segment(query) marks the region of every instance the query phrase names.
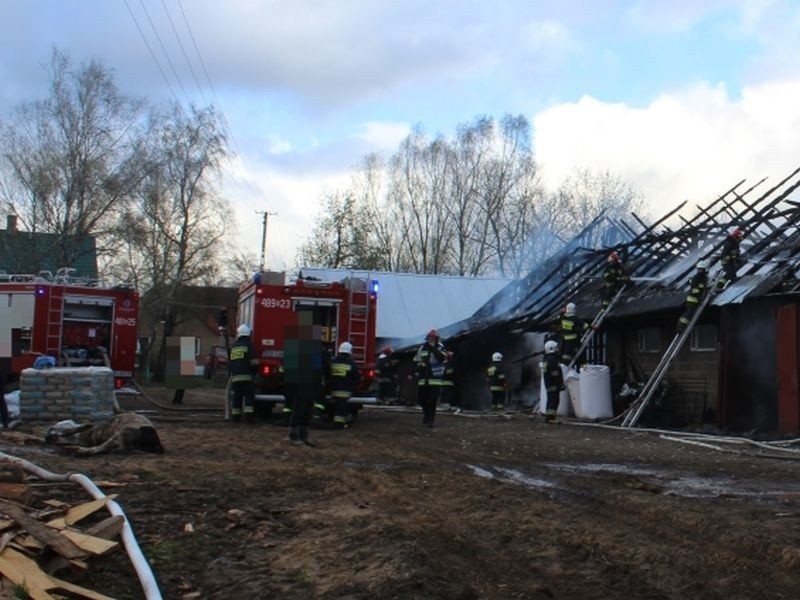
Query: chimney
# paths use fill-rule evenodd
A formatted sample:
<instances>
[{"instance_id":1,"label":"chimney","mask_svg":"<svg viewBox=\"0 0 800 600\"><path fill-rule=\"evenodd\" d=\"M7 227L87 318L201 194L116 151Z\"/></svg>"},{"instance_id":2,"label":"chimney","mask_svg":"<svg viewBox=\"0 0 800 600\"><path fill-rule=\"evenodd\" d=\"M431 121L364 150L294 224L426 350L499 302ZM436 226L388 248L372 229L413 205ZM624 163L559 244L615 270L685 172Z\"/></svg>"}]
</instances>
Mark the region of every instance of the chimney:
<instances>
[{"instance_id":1,"label":"chimney","mask_svg":"<svg viewBox=\"0 0 800 600\"><path fill-rule=\"evenodd\" d=\"M7 231L16 231L17 229L17 217L18 216L9 214L8 216L7 214L7 228L6 226Z\"/></svg>"}]
</instances>

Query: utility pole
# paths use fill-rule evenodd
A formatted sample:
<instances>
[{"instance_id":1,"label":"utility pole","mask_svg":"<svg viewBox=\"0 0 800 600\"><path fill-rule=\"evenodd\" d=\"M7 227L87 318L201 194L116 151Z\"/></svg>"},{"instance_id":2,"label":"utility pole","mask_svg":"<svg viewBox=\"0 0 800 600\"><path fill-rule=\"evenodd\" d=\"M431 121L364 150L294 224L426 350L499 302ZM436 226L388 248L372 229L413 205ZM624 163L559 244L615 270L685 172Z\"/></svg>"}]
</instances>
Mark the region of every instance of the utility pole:
<instances>
[{"instance_id":1,"label":"utility pole","mask_svg":"<svg viewBox=\"0 0 800 600\"><path fill-rule=\"evenodd\" d=\"M267 238L268 216L277 216L277 213L273 212L263 211L255 211L263 216L262 225L262 243L261 252L260 271L264 271L266 260L266 242Z\"/></svg>"}]
</instances>

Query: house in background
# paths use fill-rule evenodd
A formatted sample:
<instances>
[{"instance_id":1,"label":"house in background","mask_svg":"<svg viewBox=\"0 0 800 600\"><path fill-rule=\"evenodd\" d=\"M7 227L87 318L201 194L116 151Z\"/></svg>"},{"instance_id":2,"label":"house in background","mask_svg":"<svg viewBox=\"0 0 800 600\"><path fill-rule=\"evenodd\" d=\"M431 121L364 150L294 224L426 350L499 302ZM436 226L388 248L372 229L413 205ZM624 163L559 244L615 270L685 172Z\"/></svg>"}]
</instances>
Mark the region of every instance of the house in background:
<instances>
[{"instance_id":1,"label":"house in background","mask_svg":"<svg viewBox=\"0 0 800 600\"><path fill-rule=\"evenodd\" d=\"M38 274L44 271L54 274L61 268L71 268L70 276L88 279L97 279L98 275L95 239L91 236L77 237L50 233L22 231L18 229L18 220L16 215L7 215L5 229L0 229L0 269L8 274Z\"/></svg>"},{"instance_id":2,"label":"house in background","mask_svg":"<svg viewBox=\"0 0 800 600\"><path fill-rule=\"evenodd\" d=\"M174 291L170 303L175 312L176 322L170 335L193 337L197 339L196 350L198 364L203 364L207 356L214 351L215 347L224 347L224 336L219 327L219 322L222 311L226 311L228 336L231 341L236 337L238 298L238 289L231 287L199 286L181 286ZM141 302L139 332L142 349L147 356L152 368L163 334L163 315L159 313L158 304L151 295L145 294Z\"/></svg>"}]
</instances>

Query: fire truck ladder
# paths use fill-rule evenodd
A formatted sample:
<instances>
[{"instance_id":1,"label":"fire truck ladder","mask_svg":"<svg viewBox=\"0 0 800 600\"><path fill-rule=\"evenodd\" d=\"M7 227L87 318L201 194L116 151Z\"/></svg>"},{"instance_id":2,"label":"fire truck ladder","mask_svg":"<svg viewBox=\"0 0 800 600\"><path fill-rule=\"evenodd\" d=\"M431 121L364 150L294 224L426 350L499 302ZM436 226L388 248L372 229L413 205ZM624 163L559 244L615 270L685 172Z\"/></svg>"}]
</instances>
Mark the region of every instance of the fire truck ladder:
<instances>
[{"instance_id":1,"label":"fire truck ladder","mask_svg":"<svg viewBox=\"0 0 800 600\"><path fill-rule=\"evenodd\" d=\"M627 286L623 285L607 306L602 308L597 314L591 323L589 328L584 334L581 339L581 343L579 348L566 368L572 369L578 359L588 346L594 335L620 298Z\"/></svg>"},{"instance_id":2,"label":"fire truck ladder","mask_svg":"<svg viewBox=\"0 0 800 600\"><path fill-rule=\"evenodd\" d=\"M691 319L684 329L676 334L664 354L658 365L641 391L637 400L632 404L621 423L621 427L634 427L654 395L656 390L663 379L671 363L680 351L686 341L689 337L699 318L715 293L717 283L721 275L721 270L708 285L707 292Z\"/></svg>"},{"instance_id":3,"label":"fire truck ladder","mask_svg":"<svg viewBox=\"0 0 800 600\"><path fill-rule=\"evenodd\" d=\"M45 353L52 356L60 357L63 331L63 317L65 297L65 287L66 283L50 285L49 291L47 315L47 329Z\"/></svg>"},{"instance_id":4,"label":"fire truck ladder","mask_svg":"<svg viewBox=\"0 0 800 600\"><path fill-rule=\"evenodd\" d=\"M349 340L353 347L353 359L357 362L364 364L369 361L366 355L369 314L369 292L366 286L363 291L354 289L354 282L352 279L348 282L349 298L348 324Z\"/></svg>"}]
</instances>

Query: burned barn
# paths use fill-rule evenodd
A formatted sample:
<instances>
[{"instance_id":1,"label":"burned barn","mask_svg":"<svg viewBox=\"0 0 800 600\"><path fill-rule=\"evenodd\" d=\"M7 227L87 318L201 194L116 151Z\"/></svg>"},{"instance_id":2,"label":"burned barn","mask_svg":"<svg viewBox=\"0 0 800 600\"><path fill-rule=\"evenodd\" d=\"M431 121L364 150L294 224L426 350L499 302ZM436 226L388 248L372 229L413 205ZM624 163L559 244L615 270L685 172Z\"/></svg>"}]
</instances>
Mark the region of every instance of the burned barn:
<instances>
[{"instance_id":1,"label":"burned barn","mask_svg":"<svg viewBox=\"0 0 800 600\"><path fill-rule=\"evenodd\" d=\"M461 359L460 383L466 390L478 385L487 352L503 350L512 380L512 398L525 405L538 401L538 353L545 337L567 301L576 303L578 317L590 321L602 310L599 290L605 262L610 251L618 252L631 279L586 348L581 361L610 367L615 414L622 416L631 401L636 405L636 391L645 387L635 419L627 418L627 424L652 424L672 426L707 424L734 431L800 432L800 401L797 396L800 365L800 202L792 197L800 183L800 168L772 187L764 179L750 186L745 179L685 217L688 208L685 201L649 225L633 213L630 218L601 223L603 216L552 258L522 279L511 283L470 318L442 331ZM746 261L739 267L736 280L710 295L683 336L676 338L678 317L682 314L690 280L700 259L710 262L709 279L713 282L721 270L720 251L732 226L744 231L741 250ZM613 237L586 244L600 224L605 232L613 231Z\"/></svg>"}]
</instances>

